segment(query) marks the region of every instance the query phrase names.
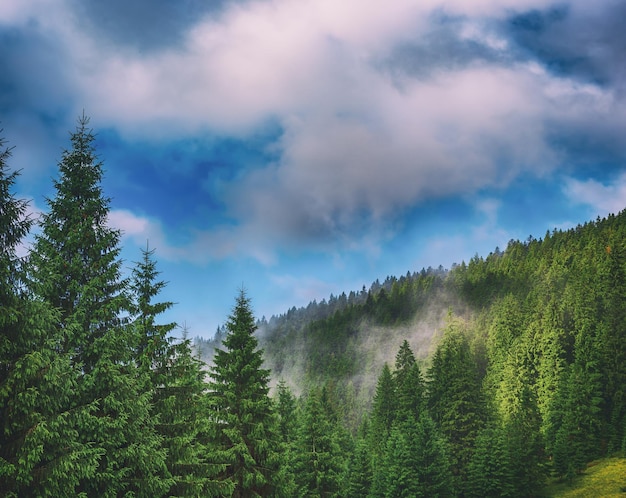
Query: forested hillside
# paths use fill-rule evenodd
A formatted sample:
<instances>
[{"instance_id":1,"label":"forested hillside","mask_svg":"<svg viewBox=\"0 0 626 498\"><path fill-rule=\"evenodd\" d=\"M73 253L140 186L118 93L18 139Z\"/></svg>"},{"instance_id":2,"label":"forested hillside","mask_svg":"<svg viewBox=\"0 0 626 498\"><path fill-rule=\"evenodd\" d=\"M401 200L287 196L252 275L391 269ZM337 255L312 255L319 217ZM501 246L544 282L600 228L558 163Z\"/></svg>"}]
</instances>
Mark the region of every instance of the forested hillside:
<instances>
[{"instance_id":1,"label":"forested hillside","mask_svg":"<svg viewBox=\"0 0 626 498\"><path fill-rule=\"evenodd\" d=\"M364 446L370 444L367 427L384 425L385 438L376 444L387 451L398 416L399 387L393 380L403 368L393 356L409 349L415 352L418 386L413 386L425 408L414 415L416 424L427 412L442 437L447 451L456 492L466 496L518 496L539 494L547 476L575 477L591 459L626 451L626 237L626 211L564 231L547 232L542 240L510 241L504 252L497 248L485 258L478 256L447 271L431 269L373 283L369 290L334 297L259 323L261 343L275 380L283 380L302 396L321 387L334 402L334 413ZM370 485L385 455L382 448L370 471ZM496 476L485 471L498 468Z\"/></svg>"},{"instance_id":2,"label":"forested hillside","mask_svg":"<svg viewBox=\"0 0 626 498\"><path fill-rule=\"evenodd\" d=\"M158 298L165 284L160 280L156 256L149 246L139 254L129 279L121 275L120 232L108 227L109 200L101 189L102 171L87 118L83 116L59 162L59 174L28 257L18 258L18 250L35 221L26 216L27 204L13 194L17 173L9 170L10 148L0 152L0 496L106 497L127 496L437 497L542 496L548 477L570 482L593 458L625 455L626 444L626 211L565 231L547 232L542 240L511 241L504 250L446 269L428 269L386 281L266 320L257 320L244 289L235 297L232 311L213 343L196 343L212 351L208 366L197 357L187 336L174 337L175 323L162 323L161 314L174 305Z\"/></svg>"}]
</instances>

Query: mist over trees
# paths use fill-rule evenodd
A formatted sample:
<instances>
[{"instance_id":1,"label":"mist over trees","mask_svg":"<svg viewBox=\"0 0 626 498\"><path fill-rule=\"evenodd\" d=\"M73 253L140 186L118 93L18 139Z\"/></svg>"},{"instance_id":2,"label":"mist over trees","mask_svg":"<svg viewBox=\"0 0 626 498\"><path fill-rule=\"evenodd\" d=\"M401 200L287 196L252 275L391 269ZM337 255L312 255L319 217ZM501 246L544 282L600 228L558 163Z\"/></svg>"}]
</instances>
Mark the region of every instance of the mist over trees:
<instances>
[{"instance_id":1,"label":"mist over trees","mask_svg":"<svg viewBox=\"0 0 626 498\"><path fill-rule=\"evenodd\" d=\"M0 139L0 496L99 497L103 496L448 497L541 496L549 478L572 482L591 460L626 453L626 211L567 230L547 232L542 240L510 241L507 248L445 270L441 267L394 277L272 318L257 320L244 289L235 297L232 312L212 341L191 340L185 331L176 338L176 323L162 323L161 315L174 305L158 298L166 283L160 279L155 251L145 246L127 279L122 272L120 233L107 225L110 202L100 187L103 173L86 116L81 116L61 159L47 213L38 221L27 218L27 204L13 193L18 172L9 170L11 151ZM18 249L36 221L41 228L27 257L18 258Z\"/></svg>"}]
</instances>

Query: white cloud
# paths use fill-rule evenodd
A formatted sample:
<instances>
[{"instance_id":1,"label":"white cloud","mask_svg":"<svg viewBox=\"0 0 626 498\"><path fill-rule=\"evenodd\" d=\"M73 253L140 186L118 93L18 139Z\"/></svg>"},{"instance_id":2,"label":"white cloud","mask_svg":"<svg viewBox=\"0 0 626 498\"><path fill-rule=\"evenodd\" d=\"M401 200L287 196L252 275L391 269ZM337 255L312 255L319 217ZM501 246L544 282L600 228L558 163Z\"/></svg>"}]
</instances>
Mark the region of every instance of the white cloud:
<instances>
[{"instance_id":1,"label":"white cloud","mask_svg":"<svg viewBox=\"0 0 626 498\"><path fill-rule=\"evenodd\" d=\"M469 17L461 36L503 51L508 45L484 27L483 17L504 17L513 11L544 7L552 3L542 0L425 1L399 0L392 3L375 0L272 0L234 4L218 15L200 20L187 35L183 46L146 54L97 42L73 19L68 6L58 9L44 28L57 31L68 55L67 74L77 93L77 107L84 107L105 126L114 126L128 135L161 140L208 128L220 134L244 136L273 118L285 129L278 145L280 156L276 163L239 177L236 184L224 189L230 213L238 224L195 235L195 240L185 249L168 246L159 223L127 218L128 236L136 240L149 234L166 247L164 257L202 258L252 253L248 240L255 240L253 257L271 265L276 243L351 244L354 233L375 232L382 234L399 213L428 198L473 193L490 186L503 186L522 171L541 174L557 166L559 157L548 142L546 124L586 123L590 115L601 123L608 113L614 130L626 122L625 107L608 91L593 85L581 85L550 75L538 65L487 62L439 71L427 80L387 73L379 65L399 45L424 37L435 10ZM24 18L14 1L5 10L14 18Z\"/></svg>"},{"instance_id":2,"label":"white cloud","mask_svg":"<svg viewBox=\"0 0 626 498\"><path fill-rule=\"evenodd\" d=\"M616 214L620 212L626 208L626 173L623 173L614 179L612 183L606 184L601 183L593 179L582 181L574 179L567 179L565 186L565 192L572 202L579 204L585 204L591 206L596 213L600 216L605 216L611 213Z\"/></svg>"},{"instance_id":3,"label":"white cloud","mask_svg":"<svg viewBox=\"0 0 626 498\"><path fill-rule=\"evenodd\" d=\"M130 240L140 247L146 247L147 242L151 249L156 249L158 253L159 258L170 260L176 260L185 259L184 250L169 244L159 221L136 215L130 211L126 210L112 210L109 212L108 223L110 227L121 230L123 239Z\"/></svg>"}]
</instances>

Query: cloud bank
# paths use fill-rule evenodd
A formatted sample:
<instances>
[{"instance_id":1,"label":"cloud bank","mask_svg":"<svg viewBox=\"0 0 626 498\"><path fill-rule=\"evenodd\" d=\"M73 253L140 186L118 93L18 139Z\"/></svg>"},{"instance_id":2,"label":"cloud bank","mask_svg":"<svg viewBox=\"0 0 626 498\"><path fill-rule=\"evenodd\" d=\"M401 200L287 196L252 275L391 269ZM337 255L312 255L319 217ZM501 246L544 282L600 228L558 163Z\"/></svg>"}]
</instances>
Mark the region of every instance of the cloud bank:
<instances>
[{"instance_id":1,"label":"cloud bank","mask_svg":"<svg viewBox=\"0 0 626 498\"><path fill-rule=\"evenodd\" d=\"M84 107L105 127L115 128L130 139L160 143L199 133L244 140L269 125L280 130L269 146L276 159L244 169L219 189L223 211L209 228L193 231L186 247L173 247L156 221L148 222L129 211L113 213L113 218L133 238L151 235L164 249L162 257L187 259L222 258L235 254L251 257L271 266L276 260L277 248L315 247L323 251L355 246L373 233L381 241L392 236L404 213L429 199L472 195L487 189L505 188L518 175L544 176L574 173L576 161L599 151L625 159L621 139L626 122L624 99L625 36L618 21L626 14L620 1L552 3L544 0L384 2L379 1L279 0L216 3L212 9L191 0L174 5L167 2L61 2L9 0L0 9L3 37L12 37L10 26L22 26L20 52L32 66L15 69L11 81L21 82L15 94L26 100L45 94L45 119L69 120ZM47 102L69 99L73 108L61 111ZM197 182L211 184L214 171L207 167ZM572 182L569 190L582 189L583 184ZM8 51L1 56L20 64Z\"/></svg>"}]
</instances>

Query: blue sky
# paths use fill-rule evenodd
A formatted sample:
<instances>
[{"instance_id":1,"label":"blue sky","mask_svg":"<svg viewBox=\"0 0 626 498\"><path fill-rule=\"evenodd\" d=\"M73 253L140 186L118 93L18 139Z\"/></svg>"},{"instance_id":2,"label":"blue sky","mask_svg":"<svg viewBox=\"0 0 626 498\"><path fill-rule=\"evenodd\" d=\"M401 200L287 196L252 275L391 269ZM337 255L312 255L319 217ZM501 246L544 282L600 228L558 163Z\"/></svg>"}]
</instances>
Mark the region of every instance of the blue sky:
<instances>
[{"instance_id":1,"label":"blue sky","mask_svg":"<svg viewBox=\"0 0 626 498\"><path fill-rule=\"evenodd\" d=\"M189 326L191 335L210 336L227 317L238 289L245 285L259 318L368 285L375 279L468 260L475 254L485 255L512 239L541 238L548 229L565 228L623 209L626 203L626 42L624 1L444 0L262 0L258 1L142 0L4 0L0 5L0 116L4 136L14 148L11 166L22 171L16 193L30 200L33 215L45 210L58 160L83 109L89 115L106 172L104 190L112 198L110 223L123 231L123 256L129 267L149 239L169 286L163 297L178 302L170 317Z\"/></svg>"}]
</instances>

